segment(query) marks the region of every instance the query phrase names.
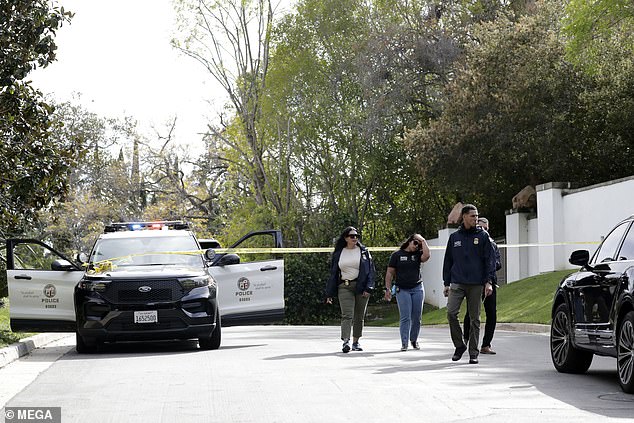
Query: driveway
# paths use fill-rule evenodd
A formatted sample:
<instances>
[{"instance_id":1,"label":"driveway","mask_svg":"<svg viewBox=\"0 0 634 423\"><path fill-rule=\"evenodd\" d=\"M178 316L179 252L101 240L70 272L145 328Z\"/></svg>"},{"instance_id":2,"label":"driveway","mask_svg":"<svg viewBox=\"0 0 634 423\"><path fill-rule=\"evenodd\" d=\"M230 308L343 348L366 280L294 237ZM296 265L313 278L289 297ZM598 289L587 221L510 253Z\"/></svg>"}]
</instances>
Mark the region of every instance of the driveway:
<instances>
[{"instance_id":1,"label":"driveway","mask_svg":"<svg viewBox=\"0 0 634 423\"><path fill-rule=\"evenodd\" d=\"M459 363L450 361L453 352L448 329L443 327L423 327L420 351L401 352L397 328L366 328L362 340L363 352L340 353L339 327L282 326L224 327L222 347L216 351L199 351L195 342L183 342L111 345L98 355L77 355L73 349L74 337L68 337L0 369L1 390L13 389L12 394L4 393L6 405L28 407L56 406L62 409L62 422L297 422L374 422L419 420L434 422L573 422L620 421L634 418L634 396L623 394L618 386L614 359L597 357L586 375L557 374L550 361L547 334L497 330L493 343L497 355L480 355L480 365L469 365L467 353Z\"/></svg>"}]
</instances>

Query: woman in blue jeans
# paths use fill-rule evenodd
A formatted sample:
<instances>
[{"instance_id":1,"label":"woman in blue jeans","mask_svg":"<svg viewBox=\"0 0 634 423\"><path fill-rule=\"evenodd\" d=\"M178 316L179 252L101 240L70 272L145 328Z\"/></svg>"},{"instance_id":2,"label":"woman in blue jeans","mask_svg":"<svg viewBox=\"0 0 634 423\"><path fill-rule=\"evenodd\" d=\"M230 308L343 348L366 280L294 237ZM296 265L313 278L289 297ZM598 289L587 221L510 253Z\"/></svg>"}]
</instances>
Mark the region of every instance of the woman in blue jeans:
<instances>
[{"instance_id":1,"label":"woman in blue jeans","mask_svg":"<svg viewBox=\"0 0 634 423\"><path fill-rule=\"evenodd\" d=\"M424 238L419 234L413 234L391 255L385 278L386 289L385 300L390 302L392 295L392 285L394 285L400 316L400 333L402 346L400 351L407 351L410 341L413 349L420 349L418 338L420 329L424 296L424 290L420 274L420 265L430 259L430 250Z\"/></svg>"}]
</instances>

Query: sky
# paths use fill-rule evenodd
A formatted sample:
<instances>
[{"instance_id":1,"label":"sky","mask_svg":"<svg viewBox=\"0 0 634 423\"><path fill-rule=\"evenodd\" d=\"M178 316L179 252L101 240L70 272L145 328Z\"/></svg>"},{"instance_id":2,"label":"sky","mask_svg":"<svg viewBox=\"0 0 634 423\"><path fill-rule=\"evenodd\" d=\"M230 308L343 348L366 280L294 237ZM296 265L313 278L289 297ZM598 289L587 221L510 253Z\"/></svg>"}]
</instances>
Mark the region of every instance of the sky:
<instances>
[{"instance_id":1,"label":"sky","mask_svg":"<svg viewBox=\"0 0 634 423\"><path fill-rule=\"evenodd\" d=\"M176 31L175 15L171 0L57 0L58 4L76 14L70 24L65 24L56 34L57 60L45 68L36 70L30 74L34 86L58 101L72 100L79 93L80 103L87 109L103 117L117 117L130 116L136 119L143 134L153 134L152 126L166 135L166 125L173 117L177 118L175 140L181 145L203 148L198 133L204 131L207 122L212 122L227 99L224 92L202 65L171 47L170 42Z\"/></svg>"}]
</instances>

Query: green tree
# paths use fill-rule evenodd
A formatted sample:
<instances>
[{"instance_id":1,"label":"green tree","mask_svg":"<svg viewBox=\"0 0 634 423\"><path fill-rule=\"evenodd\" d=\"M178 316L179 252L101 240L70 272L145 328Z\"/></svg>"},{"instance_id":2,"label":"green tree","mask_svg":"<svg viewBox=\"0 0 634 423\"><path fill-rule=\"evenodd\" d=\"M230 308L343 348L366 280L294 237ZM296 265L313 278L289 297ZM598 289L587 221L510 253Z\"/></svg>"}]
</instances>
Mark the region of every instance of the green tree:
<instances>
[{"instance_id":1,"label":"green tree","mask_svg":"<svg viewBox=\"0 0 634 423\"><path fill-rule=\"evenodd\" d=\"M242 169L250 177L254 196L258 205L264 205L271 202L277 211L281 211L279 199L272 188L270 178L266 171L266 165L268 146L258 130L258 122L261 117L262 92L265 87L269 63L270 36L273 19L273 9L269 0L182 0L178 2L179 19L187 34L184 40L174 40L173 45L185 54L201 63L227 94L235 116L230 117L228 124L238 124L240 131L240 139L227 138L224 123L218 130L213 126L208 127L215 137L222 138L235 151L240 153Z\"/></svg>"},{"instance_id":2,"label":"green tree","mask_svg":"<svg viewBox=\"0 0 634 423\"><path fill-rule=\"evenodd\" d=\"M430 17L423 1L406 8L399 2L328 1L309 0L298 3L296 12L288 15L276 28L265 102L266 130L280 147L283 169L290 177L297 204L293 227L311 243L326 244L347 224L357 225L375 242L394 242L413 230L431 233L438 228L447 209L446 199L432 182L421 179L404 147L401 136L404 128L433 115L435 98L459 52L452 39L444 34L437 20Z\"/></svg>"},{"instance_id":3,"label":"green tree","mask_svg":"<svg viewBox=\"0 0 634 423\"><path fill-rule=\"evenodd\" d=\"M567 14L564 20L564 32L569 38L567 45L568 56L573 62L592 74L609 73L617 71L624 64L631 64L630 59L634 50L634 9L630 0L571 0L567 7Z\"/></svg>"},{"instance_id":4,"label":"green tree","mask_svg":"<svg viewBox=\"0 0 634 423\"><path fill-rule=\"evenodd\" d=\"M217 200L220 195L222 170L214 173L214 159L207 154L192 161L183 149L173 145L172 135L176 124L176 119L166 126L164 134L157 132L149 139L138 133L137 124L133 119L108 119L100 117L72 103L64 103L56 106L55 120L59 122L57 136L64 140L77 140L86 146L86 153L82 161L71 170L70 188L63 201L40 213L36 237L48 240L61 250L69 252L88 251L97 235L103 230L103 225L110 222L144 220L167 220L186 219L194 223L199 235L216 235L221 229ZM191 173L184 171L185 167L192 167Z\"/></svg>"},{"instance_id":5,"label":"green tree","mask_svg":"<svg viewBox=\"0 0 634 423\"><path fill-rule=\"evenodd\" d=\"M584 175L589 183L630 175L632 170L617 163L630 163L634 154L634 63L633 59L634 45L634 13L631 2L620 0L600 0L596 1L574 0L567 5L563 31L566 36L567 58L593 79L593 84L587 89L582 98L586 114L580 127L580 133L586 141L584 155L585 162L593 164L584 166ZM612 157L619 157L618 161L609 158Z\"/></svg>"},{"instance_id":6,"label":"green tree","mask_svg":"<svg viewBox=\"0 0 634 423\"><path fill-rule=\"evenodd\" d=\"M168 219L186 219L196 224L197 233L208 235L217 236L223 225L223 216L221 210L221 200L225 192L225 177L227 165L219 156L218 147L213 142L213 137L204 136L205 148L202 155L193 157L182 148L174 143L172 135L176 125L175 118L163 133L156 133L154 142L142 142L144 151L141 160L144 171L143 186L144 196L147 200L143 213L144 218L149 220Z\"/></svg>"},{"instance_id":7,"label":"green tree","mask_svg":"<svg viewBox=\"0 0 634 423\"><path fill-rule=\"evenodd\" d=\"M74 104L67 102L57 105L52 118L57 128L56 137L63 143L77 143L85 146L86 151L81 161L73 165L69 172L69 187L62 201L50 206L38 213L35 237L49 241L58 249L70 254L80 251L89 252L96 237L102 230L105 223L126 220L134 218L138 205L134 198L135 187L132 182L131 173L132 159L126 162L123 147L118 157L113 154L118 151L117 146L131 144L129 137L131 123L102 118Z\"/></svg>"},{"instance_id":8,"label":"green tree","mask_svg":"<svg viewBox=\"0 0 634 423\"><path fill-rule=\"evenodd\" d=\"M525 185L561 180L580 180L580 173L585 166L584 155L587 144L580 131L585 112L580 98L588 82L564 57L564 46L559 31L560 8L555 4L540 3L535 12L516 18L503 16L475 27L474 33L479 43L468 46L464 65L446 89L442 115L428 127L419 127L408 132L408 141L418 156L418 161L425 176L446 184L466 200L477 202L481 209L496 221L493 227L503 227L503 211L511 207L511 198Z\"/></svg>"},{"instance_id":9,"label":"green tree","mask_svg":"<svg viewBox=\"0 0 634 423\"><path fill-rule=\"evenodd\" d=\"M71 18L70 13L44 0L0 1L0 156L4 158L0 164L0 226L8 233L19 233L19 227L31 223L37 211L46 206L53 200L59 199L65 194L67 187L68 171L81 157L83 145L75 140L64 140L55 136L56 127L51 120L52 106L45 101L41 92L33 88L26 78L29 73L37 67L45 67L55 60L56 45L54 41L55 31Z\"/></svg>"}]
</instances>

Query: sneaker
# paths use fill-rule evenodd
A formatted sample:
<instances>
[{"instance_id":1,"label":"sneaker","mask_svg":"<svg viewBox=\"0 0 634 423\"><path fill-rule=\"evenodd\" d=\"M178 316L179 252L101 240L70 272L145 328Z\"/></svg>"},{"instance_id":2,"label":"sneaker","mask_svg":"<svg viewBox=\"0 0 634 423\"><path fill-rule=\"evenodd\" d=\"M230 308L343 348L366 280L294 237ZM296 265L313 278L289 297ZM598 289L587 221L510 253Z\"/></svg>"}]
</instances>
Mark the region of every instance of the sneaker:
<instances>
[{"instance_id":1,"label":"sneaker","mask_svg":"<svg viewBox=\"0 0 634 423\"><path fill-rule=\"evenodd\" d=\"M363 350L360 345L359 342L353 342L352 347L352 351L363 351Z\"/></svg>"},{"instance_id":2,"label":"sneaker","mask_svg":"<svg viewBox=\"0 0 634 423\"><path fill-rule=\"evenodd\" d=\"M343 353L348 353L350 351L350 347L349 340L345 340L343 343L342 350Z\"/></svg>"},{"instance_id":3,"label":"sneaker","mask_svg":"<svg viewBox=\"0 0 634 423\"><path fill-rule=\"evenodd\" d=\"M479 363L478 358L477 356L471 356L469 362L469 364L477 364Z\"/></svg>"},{"instance_id":4,"label":"sneaker","mask_svg":"<svg viewBox=\"0 0 634 423\"><path fill-rule=\"evenodd\" d=\"M456 361L460 360L462 356L467 349L467 348L464 344L463 346L456 348L454 354L451 359L453 360L451 361Z\"/></svg>"},{"instance_id":5,"label":"sneaker","mask_svg":"<svg viewBox=\"0 0 634 423\"><path fill-rule=\"evenodd\" d=\"M407 344L406 344L402 345L402 346L400 350L403 351L407 351L408 349L408 348Z\"/></svg>"},{"instance_id":6,"label":"sneaker","mask_svg":"<svg viewBox=\"0 0 634 423\"><path fill-rule=\"evenodd\" d=\"M497 353L493 350L492 350L490 346L486 346L488 347L482 347L480 351L481 354L489 354L494 355Z\"/></svg>"},{"instance_id":7,"label":"sneaker","mask_svg":"<svg viewBox=\"0 0 634 423\"><path fill-rule=\"evenodd\" d=\"M419 350L420 350L420 347L418 342L416 341L411 341L411 344L414 349Z\"/></svg>"}]
</instances>

